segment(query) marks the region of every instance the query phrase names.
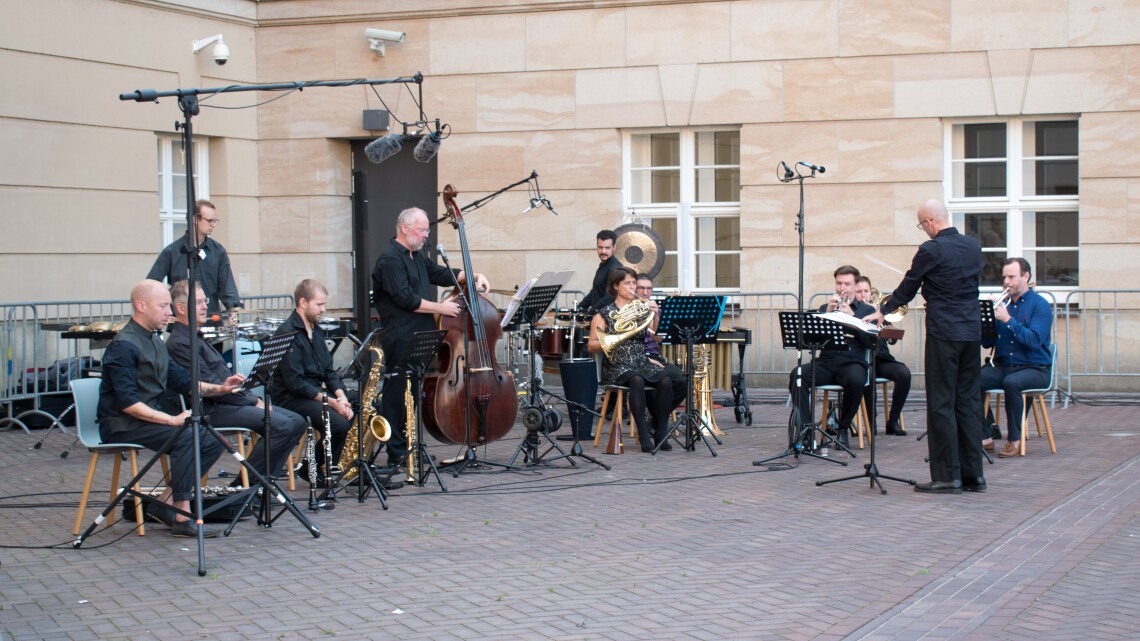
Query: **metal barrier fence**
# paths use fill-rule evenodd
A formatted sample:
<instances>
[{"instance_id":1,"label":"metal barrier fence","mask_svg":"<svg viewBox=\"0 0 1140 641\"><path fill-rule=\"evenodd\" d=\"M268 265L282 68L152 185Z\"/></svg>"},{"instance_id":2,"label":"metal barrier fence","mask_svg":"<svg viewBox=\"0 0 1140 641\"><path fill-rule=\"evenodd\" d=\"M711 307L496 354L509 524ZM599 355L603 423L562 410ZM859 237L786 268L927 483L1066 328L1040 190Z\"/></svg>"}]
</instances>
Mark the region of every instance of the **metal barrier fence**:
<instances>
[{"instance_id":1,"label":"metal barrier fence","mask_svg":"<svg viewBox=\"0 0 1140 641\"><path fill-rule=\"evenodd\" d=\"M1058 363L1058 371L1063 373L1063 381L1057 381L1072 395L1077 380L1084 380L1081 391L1114 391L1137 392L1136 377L1140 377L1140 290L1109 290L1089 289L1070 292L1059 310L1059 317L1064 325L1064 350L1059 350L1058 359L1064 358L1064 368Z\"/></svg>"},{"instance_id":2,"label":"metal barrier fence","mask_svg":"<svg viewBox=\"0 0 1140 641\"><path fill-rule=\"evenodd\" d=\"M0 429L18 427L27 432L31 421L35 426L45 422L63 428L58 410L53 413L43 409L52 397L65 397L60 409L68 407L69 381L82 376L84 371L98 366L98 356L110 341L85 338L63 338L71 327L99 322L120 323L131 315L130 302L125 300L106 301L61 301L13 303L0 305L0 356L5 360L0 375ZM293 309L292 297L287 295L269 295L244 298L246 318L285 318Z\"/></svg>"},{"instance_id":3,"label":"metal barrier fence","mask_svg":"<svg viewBox=\"0 0 1140 641\"><path fill-rule=\"evenodd\" d=\"M62 338L70 326L103 321L118 323L130 315L129 301L111 301L27 302L0 305L0 357L5 361L0 373L0 429L16 426L28 431L27 419L57 423L56 415L43 409L46 398L68 395L68 381L82 375L82 370L97 365L97 357L108 341ZM1068 293L1061 305L1051 292L1038 292L1050 302L1054 314L1053 339L1058 345L1057 388L1068 391L1136 391L1135 377L1140 377L1140 290L1079 290ZM728 295L723 325L750 329L753 344L746 350L743 371L761 386L782 387L796 360L795 351L783 348L777 312L798 309L796 294L785 292L753 292ZM913 306L898 325L906 331L906 337L890 349L918 378L924 374L923 347L925 332L925 310ZM285 319L293 310L293 300L288 294L246 297L240 322L256 322L260 319ZM568 310L585 295L580 290L561 291L553 306L557 310ZM818 307L832 292L819 292L810 296L807 309ZM492 293L489 298L500 308L506 308L510 296ZM740 371L739 357L733 349L732 371ZM500 342L498 350L506 350L505 342Z\"/></svg>"}]
</instances>

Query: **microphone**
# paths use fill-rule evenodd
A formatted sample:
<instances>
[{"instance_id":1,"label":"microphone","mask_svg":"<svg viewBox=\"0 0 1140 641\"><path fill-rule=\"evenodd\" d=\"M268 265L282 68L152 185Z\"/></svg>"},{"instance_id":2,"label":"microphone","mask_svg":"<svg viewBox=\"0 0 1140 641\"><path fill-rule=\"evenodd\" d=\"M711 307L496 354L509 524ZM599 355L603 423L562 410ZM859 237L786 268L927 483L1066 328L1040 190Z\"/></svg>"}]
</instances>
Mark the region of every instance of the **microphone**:
<instances>
[{"instance_id":1,"label":"microphone","mask_svg":"<svg viewBox=\"0 0 1140 641\"><path fill-rule=\"evenodd\" d=\"M547 198L543 197L541 200L541 204L553 214L557 216L558 214L552 206L550 202Z\"/></svg>"},{"instance_id":2,"label":"microphone","mask_svg":"<svg viewBox=\"0 0 1140 641\"><path fill-rule=\"evenodd\" d=\"M400 152L402 148L402 136L396 133L392 133L379 138L368 144L365 148L365 154L369 161L373 163L378 164L383 162L392 156Z\"/></svg>"},{"instance_id":3,"label":"microphone","mask_svg":"<svg viewBox=\"0 0 1140 641\"><path fill-rule=\"evenodd\" d=\"M793 179L795 175L793 171L787 166L786 162L780 161L777 168L778 171L778 179L782 182L787 182ZM782 176L779 175L782 170Z\"/></svg>"},{"instance_id":4,"label":"microphone","mask_svg":"<svg viewBox=\"0 0 1140 641\"><path fill-rule=\"evenodd\" d=\"M436 155L440 146L441 136L435 132L430 132L421 139L414 149L413 153L415 160L421 163L429 163Z\"/></svg>"},{"instance_id":5,"label":"microphone","mask_svg":"<svg viewBox=\"0 0 1140 641\"><path fill-rule=\"evenodd\" d=\"M525 214L542 205L542 199L538 198L531 198L529 201L529 206L523 210L522 214Z\"/></svg>"},{"instance_id":6,"label":"microphone","mask_svg":"<svg viewBox=\"0 0 1140 641\"><path fill-rule=\"evenodd\" d=\"M440 257L444 262L445 264L449 264L449 262L445 250L443 243L437 245L436 249Z\"/></svg>"},{"instance_id":7,"label":"microphone","mask_svg":"<svg viewBox=\"0 0 1140 641\"><path fill-rule=\"evenodd\" d=\"M819 166L807 163L801 161L796 164L806 167L816 171L821 174L825 173L826 169L824 166Z\"/></svg>"}]
</instances>

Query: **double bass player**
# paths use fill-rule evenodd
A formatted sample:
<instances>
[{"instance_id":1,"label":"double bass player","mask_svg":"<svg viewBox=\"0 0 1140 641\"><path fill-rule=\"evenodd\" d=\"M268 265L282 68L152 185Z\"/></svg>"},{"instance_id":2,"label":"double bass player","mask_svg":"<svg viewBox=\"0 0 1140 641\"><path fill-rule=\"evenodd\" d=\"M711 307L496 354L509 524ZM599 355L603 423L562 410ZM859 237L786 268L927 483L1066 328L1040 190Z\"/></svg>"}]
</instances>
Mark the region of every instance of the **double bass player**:
<instances>
[{"instance_id":1,"label":"double bass player","mask_svg":"<svg viewBox=\"0 0 1140 641\"><path fill-rule=\"evenodd\" d=\"M461 313L460 305L453 300L436 302L433 290L434 286L450 286L465 283L467 276L463 270L450 270L432 261L421 251L429 235L430 227L426 211L412 206L399 213L396 224L396 235L379 257L372 272L373 303L381 322L380 340L385 360L381 414L391 425L391 437L386 443L388 466L396 466L407 454L404 395L407 383L407 352L415 333L436 329L434 314L455 318ZM476 288L483 291L489 290L489 284L484 274L474 273Z\"/></svg>"}]
</instances>

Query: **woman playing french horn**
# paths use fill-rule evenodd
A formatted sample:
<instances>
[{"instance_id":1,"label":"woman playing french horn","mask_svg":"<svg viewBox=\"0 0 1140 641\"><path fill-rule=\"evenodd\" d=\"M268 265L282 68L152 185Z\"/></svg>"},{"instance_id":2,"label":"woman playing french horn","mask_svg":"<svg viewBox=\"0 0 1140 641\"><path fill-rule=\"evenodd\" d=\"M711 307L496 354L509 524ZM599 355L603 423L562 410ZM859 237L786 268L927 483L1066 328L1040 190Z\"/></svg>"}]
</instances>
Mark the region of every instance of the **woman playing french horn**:
<instances>
[{"instance_id":1,"label":"woman playing french horn","mask_svg":"<svg viewBox=\"0 0 1140 641\"><path fill-rule=\"evenodd\" d=\"M671 450L671 445L665 441L669 431L670 413L674 406L673 383L667 369L660 364L648 358L645 346L645 336L655 323L657 306L653 301L638 299L635 294L636 276L634 271L624 266L611 270L607 278L607 291L615 300L598 311L592 320L588 348L591 353L605 352L606 356L602 362L602 383L609 385L621 385L630 388L627 396L630 412L637 427L642 452L651 452L660 443L660 450ZM646 420L647 398L647 387L655 390L653 406L648 409L655 427L652 437Z\"/></svg>"}]
</instances>

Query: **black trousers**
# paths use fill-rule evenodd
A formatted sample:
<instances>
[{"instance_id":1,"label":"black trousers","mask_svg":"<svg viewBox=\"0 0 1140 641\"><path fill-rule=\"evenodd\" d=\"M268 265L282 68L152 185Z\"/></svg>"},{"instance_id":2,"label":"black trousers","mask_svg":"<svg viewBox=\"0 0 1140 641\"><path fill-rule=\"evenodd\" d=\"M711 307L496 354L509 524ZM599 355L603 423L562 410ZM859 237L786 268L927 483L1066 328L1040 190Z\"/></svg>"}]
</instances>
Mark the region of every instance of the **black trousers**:
<instances>
[{"instance_id":1,"label":"black trousers","mask_svg":"<svg viewBox=\"0 0 1140 641\"><path fill-rule=\"evenodd\" d=\"M307 418L311 421L313 426L323 435L327 433L323 417L323 405L320 401L288 395L284 398L275 400L276 407L286 409L300 415L302 419ZM332 464L336 465L339 461L351 423L330 407L329 412L329 421L331 425L332 438L331 443L333 458ZM325 457L325 448L319 444L316 448L316 457L320 466L324 469ZM300 437L292 442L295 446ZM346 392L352 402L352 395Z\"/></svg>"},{"instance_id":2,"label":"black trousers","mask_svg":"<svg viewBox=\"0 0 1140 641\"><path fill-rule=\"evenodd\" d=\"M876 361L876 377L888 379L894 383L891 401L887 418L887 425L897 424L911 387L912 374L905 364L895 361ZM875 398L878 390L875 385L868 385L864 393L864 399L868 409L869 418L872 430L875 430L877 412Z\"/></svg>"},{"instance_id":3,"label":"black trousers","mask_svg":"<svg viewBox=\"0 0 1140 641\"><path fill-rule=\"evenodd\" d=\"M982 476L982 431L978 408L980 372L980 343L976 341L947 341L927 335L925 350L928 446L930 462L931 481L952 481Z\"/></svg>"},{"instance_id":4,"label":"black trousers","mask_svg":"<svg viewBox=\"0 0 1140 641\"><path fill-rule=\"evenodd\" d=\"M1049 386L1050 374L1048 366L999 366L987 365L981 369L980 386L984 396L984 390L1000 388L1004 390L1008 439L1011 443L1022 439L1021 429L1022 414L1025 410L1021 391L1028 389L1042 389ZM988 419L990 410L986 406L985 411ZM988 432L982 436L989 436Z\"/></svg>"},{"instance_id":5,"label":"black trousers","mask_svg":"<svg viewBox=\"0 0 1140 641\"><path fill-rule=\"evenodd\" d=\"M853 361L838 362L817 360L802 365L802 375L797 371L801 368L792 369L789 379L789 389L795 406L805 421L810 412L812 375L814 369L814 385L839 385L843 388L839 422L842 427L851 427L858 410L867 380L867 368L865 364ZM797 378L802 378L801 387L797 387ZM818 420L826 420L826 417L817 417Z\"/></svg>"},{"instance_id":6,"label":"black trousers","mask_svg":"<svg viewBox=\"0 0 1140 641\"><path fill-rule=\"evenodd\" d=\"M213 427L241 427L253 430L262 437L248 457L251 466L262 475L282 476L283 465L289 454L297 445L306 430L306 423L302 416L283 407L272 407L269 412L269 438L265 437L263 423L266 409L248 405L212 404L208 416ZM268 474L266 467L266 443L268 439L270 449Z\"/></svg>"},{"instance_id":7,"label":"black trousers","mask_svg":"<svg viewBox=\"0 0 1140 641\"><path fill-rule=\"evenodd\" d=\"M179 434L167 452L170 459L170 484L173 501L190 500L199 482L194 473L193 434L190 428L160 425L126 417L126 420L117 419L116 424L130 426L125 430L110 432L106 425L100 425L101 435L106 442L134 443L158 452L176 430ZM202 473L207 472L218 459L224 449L217 439L203 428L199 428L201 468Z\"/></svg>"},{"instance_id":8,"label":"black trousers","mask_svg":"<svg viewBox=\"0 0 1140 641\"><path fill-rule=\"evenodd\" d=\"M387 462L394 465L399 463L408 453L408 442L406 436L406 426L407 409L405 401L409 376L402 372L403 366L385 371L385 377L383 386L380 413L389 423L391 430L391 437L385 444L387 455ZM416 394L415 387L411 393Z\"/></svg>"}]
</instances>

